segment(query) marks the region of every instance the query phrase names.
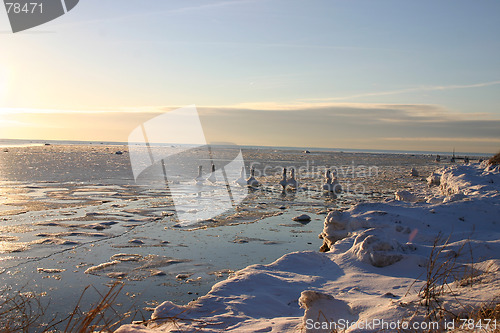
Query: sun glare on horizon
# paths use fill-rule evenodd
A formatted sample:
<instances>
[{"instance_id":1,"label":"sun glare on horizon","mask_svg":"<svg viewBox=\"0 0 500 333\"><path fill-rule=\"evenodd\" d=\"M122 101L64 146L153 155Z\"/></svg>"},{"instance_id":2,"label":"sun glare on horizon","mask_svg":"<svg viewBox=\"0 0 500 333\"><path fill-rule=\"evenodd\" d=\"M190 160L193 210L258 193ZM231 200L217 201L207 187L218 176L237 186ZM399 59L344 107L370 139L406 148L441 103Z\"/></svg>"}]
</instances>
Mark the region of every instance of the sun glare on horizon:
<instances>
[{"instance_id":1,"label":"sun glare on horizon","mask_svg":"<svg viewBox=\"0 0 500 333\"><path fill-rule=\"evenodd\" d=\"M7 92L8 80L8 73L6 69L0 67L0 103L3 103L5 97ZM1 109L0 108L0 113L2 113Z\"/></svg>"}]
</instances>

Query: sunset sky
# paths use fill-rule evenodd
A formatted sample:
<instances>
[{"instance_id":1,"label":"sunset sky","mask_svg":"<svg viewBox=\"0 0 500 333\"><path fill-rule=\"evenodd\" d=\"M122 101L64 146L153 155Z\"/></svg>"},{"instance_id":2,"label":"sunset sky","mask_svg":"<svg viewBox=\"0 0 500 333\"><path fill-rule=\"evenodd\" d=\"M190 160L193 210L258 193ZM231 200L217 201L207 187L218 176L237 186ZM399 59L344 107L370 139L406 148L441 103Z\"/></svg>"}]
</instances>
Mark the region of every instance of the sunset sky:
<instances>
[{"instance_id":1,"label":"sunset sky","mask_svg":"<svg viewBox=\"0 0 500 333\"><path fill-rule=\"evenodd\" d=\"M382 0L378 1L302 0L182 1L80 0L79 4L67 14L49 23L24 32L12 34L4 7L0 8L0 138L57 140L126 141L131 130L157 115L186 105L197 105L208 141L250 145L377 149L451 151L494 153L500 150L500 0L466 1L459 0L421 1Z\"/></svg>"}]
</instances>

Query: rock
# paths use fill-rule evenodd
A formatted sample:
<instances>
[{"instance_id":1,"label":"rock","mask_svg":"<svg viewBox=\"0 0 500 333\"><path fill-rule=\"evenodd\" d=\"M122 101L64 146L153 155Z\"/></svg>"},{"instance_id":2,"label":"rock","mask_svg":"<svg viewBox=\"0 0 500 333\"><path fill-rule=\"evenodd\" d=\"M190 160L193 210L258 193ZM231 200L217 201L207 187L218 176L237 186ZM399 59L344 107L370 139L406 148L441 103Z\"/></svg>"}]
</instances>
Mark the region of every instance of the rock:
<instances>
[{"instance_id":1,"label":"rock","mask_svg":"<svg viewBox=\"0 0 500 333\"><path fill-rule=\"evenodd\" d=\"M151 276L165 276L166 274L165 272L157 269L153 269L155 270L151 270Z\"/></svg>"},{"instance_id":2,"label":"rock","mask_svg":"<svg viewBox=\"0 0 500 333\"><path fill-rule=\"evenodd\" d=\"M395 199L399 201L411 202L415 202L418 201L418 198L412 193L408 191L404 190L400 190L395 192Z\"/></svg>"},{"instance_id":3,"label":"rock","mask_svg":"<svg viewBox=\"0 0 500 333\"><path fill-rule=\"evenodd\" d=\"M109 278L122 279L126 277L127 275L127 273L123 272L109 272L111 273L107 273L107 275Z\"/></svg>"},{"instance_id":4,"label":"rock","mask_svg":"<svg viewBox=\"0 0 500 333\"><path fill-rule=\"evenodd\" d=\"M139 239L132 239L128 241L129 243L138 244L144 244L145 242Z\"/></svg>"},{"instance_id":5,"label":"rock","mask_svg":"<svg viewBox=\"0 0 500 333\"><path fill-rule=\"evenodd\" d=\"M412 168L410 172L410 175L413 177L419 177L419 175L418 171L414 168Z\"/></svg>"},{"instance_id":6,"label":"rock","mask_svg":"<svg viewBox=\"0 0 500 333\"><path fill-rule=\"evenodd\" d=\"M165 217L172 216L174 215L174 212L164 211L162 211L161 214L163 216L167 216Z\"/></svg>"},{"instance_id":7,"label":"rock","mask_svg":"<svg viewBox=\"0 0 500 333\"><path fill-rule=\"evenodd\" d=\"M435 196L427 198L426 202L430 204L437 204L442 203L444 198L442 197Z\"/></svg>"},{"instance_id":8,"label":"rock","mask_svg":"<svg viewBox=\"0 0 500 333\"><path fill-rule=\"evenodd\" d=\"M321 323L326 314L328 321L324 321L324 323L331 322L329 323L343 322L350 323L354 322L358 319L353 309L349 306L348 302L334 298L332 295L313 290L306 290L302 292L298 302L300 307L305 310L302 324L305 328L307 322L317 322ZM318 329L306 329L304 332L326 333L338 331L337 330L325 329L321 327Z\"/></svg>"},{"instance_id":9,"label":"rock","mask_svg":"<svg viewBox=\"0 0 500 333\"><path fill-rule=\"evenodd\" d=\"M459 201L463 200L468 197L462 193L457 193L446 197L443 201L443 203Z\"/></svg>"},{"instance_id":10,"label":"rock","mask_svg":"<svg viewBox=\"0 0 500 333\"><path fill-rule=\"evenodd\" d=\"M303 214L292 218L293 221L304 223L305 222L309 222L311 221L311 217L310 216L306 214Z\"/></svg>"},{"instance_id":11,"label":"rock","mask_svg":"<svg viewBox=\"0 0 500 333\"><path fill-rule=\"evenodd\" d=\"M329 213L325 219L323 232L319 235L322 240L323 238L323 244L320 249L320 252L328 252L337 241L345 238L349 235L349 231L359 228L355 220L350 219L348 214L341 211L336 210Z\"/></svg>"},{"instance_id":12,"label":"rock","mask_svg":"<svg viewBox=\"0 0 500 333\"><path fill-rule=\"evenodd\" d=\"M440 175L436 173L433 173L426 179L429 186L435 185L438 186L440 185Z\"/></svg>"}]
</instances>

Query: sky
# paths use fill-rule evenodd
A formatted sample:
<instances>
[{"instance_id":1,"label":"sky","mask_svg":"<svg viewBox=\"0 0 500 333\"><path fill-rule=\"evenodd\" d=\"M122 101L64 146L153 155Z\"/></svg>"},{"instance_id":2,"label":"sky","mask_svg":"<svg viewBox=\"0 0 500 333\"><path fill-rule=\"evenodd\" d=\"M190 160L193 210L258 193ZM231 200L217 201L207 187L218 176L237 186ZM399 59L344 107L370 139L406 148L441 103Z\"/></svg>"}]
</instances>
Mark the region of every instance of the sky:
<instances>
[{"instance_id":1,"label":"sky","mask_svg":"<svg viewBox=\"0 0 500 333\"><path fill-rule=\"evenodd\" d=\"M13 139L107 141L126 141L135 128L163 113L188 105L197 105L207 141L250 145L428 151L452 151L494 153L500 150L500 29L500 2L496 0L469 1L457 0L426 1L374 0L256 0L202 1L80 0L79 4L64 16L24 32L12 34L5 9L0 8L0 138Z\"/></svg>"}]
</instances>

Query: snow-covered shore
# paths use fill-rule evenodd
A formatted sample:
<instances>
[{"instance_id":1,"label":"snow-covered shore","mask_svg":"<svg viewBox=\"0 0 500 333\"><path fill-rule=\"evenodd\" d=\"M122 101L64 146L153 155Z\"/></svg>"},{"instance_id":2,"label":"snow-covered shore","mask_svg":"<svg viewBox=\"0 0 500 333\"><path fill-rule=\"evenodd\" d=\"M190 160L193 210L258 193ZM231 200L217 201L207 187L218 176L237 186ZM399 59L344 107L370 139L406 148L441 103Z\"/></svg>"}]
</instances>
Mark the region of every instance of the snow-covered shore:
<instances>
[{"instance_id":1,"label":"snow-covered shore","mask_svg":"<svg viewBox=\"0 0 500 333\"><path fill-rule=\"evenodd\" d=\"M393 331L408 327L417 330L439 320L440 329L451 324L451 314L465 314L482 304L500 301L500 166L492 167L484 163L449 167L438 170L429 178L430 188L410 193L397 193L396 200L355 205L348 210L329 212L324 223L322 252L295 252L287 254L269 265L253 265L239 271L232 277L216 284L208 294L185 306L179 306L167 301L157 307L148 325L124 325L117 332L121 333L219 331L242 332L287 332L291 331L324 332L347 328L346 332ZM425 281L437 280L424 291ZM433 309L449 311L447 315ZM431 302L426 305L425 294ZM443 286L447 287L443 289L432 287Z\"/></svg>"}]
</instances>

